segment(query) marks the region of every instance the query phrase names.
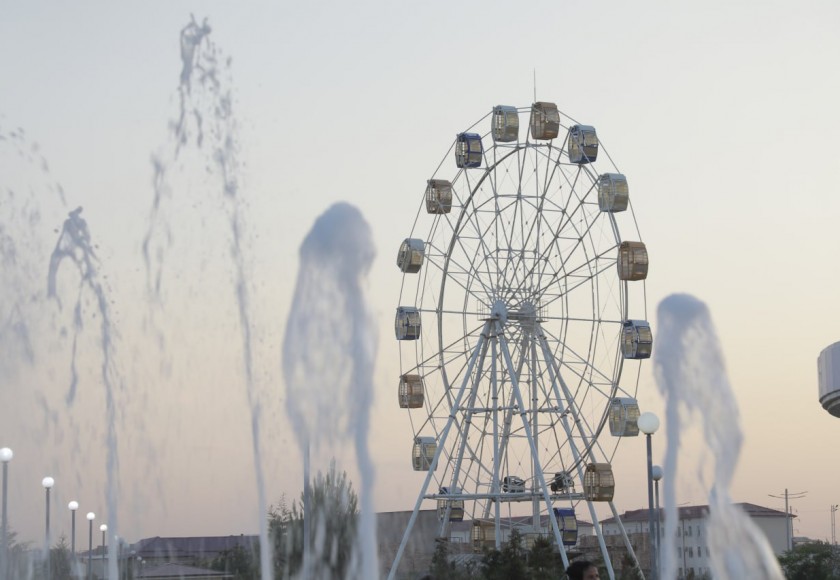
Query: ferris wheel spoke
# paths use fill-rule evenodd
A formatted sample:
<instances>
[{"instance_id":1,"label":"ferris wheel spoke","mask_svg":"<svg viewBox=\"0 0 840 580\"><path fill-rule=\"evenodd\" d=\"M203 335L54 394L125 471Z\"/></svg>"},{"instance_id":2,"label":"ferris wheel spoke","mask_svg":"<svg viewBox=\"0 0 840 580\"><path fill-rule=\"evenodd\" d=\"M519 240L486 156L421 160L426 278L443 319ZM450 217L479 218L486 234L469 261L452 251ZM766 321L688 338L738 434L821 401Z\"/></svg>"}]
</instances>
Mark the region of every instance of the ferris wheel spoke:
<instances>
[{"instance_id":1,"label":"ferris wheel spoke","mask_svg":"<svg viewBox=\"0 0 840 580\"><path fill-rule=\"evenodd\" d=\"M596 256L572 270L563 273L563 278L568 279L573 279L574 283L570 286L567 285L561 294L556 297L557 298L567 295L579 288L589 283L593 280L596 280L610 268L615 268L615 262L610 260L604 259L608 251L604 252ZM578 275L578 272L585 268L589 269L588 275ZM561 277L559 272L553 275L550 280L552 282ZM592 263L596 264L593 271ZM601 265L597 265L600 260Z\"/></svg>"},{"instance_id":2,"label":"ferris wheel spoke","mask_svg":"<svg viewBox=\"0 0 840 580\"><path fill-rule=\"evenodd\" d=\"M584 378L586 372L579 372L574 369L573 364L580 365L590 372L597 375L607 384L612 383L612 378L607 375L590 362L587 358L581 355L570 345L564 343L558 338L554 336L553 340L557 345L553 353L556 359L562 365L581 378ZM544 326L540 326L543 332L547 342L550 334ZM556 350L562 348L564 352L562 357L557 356Z\"/></svg>"}]
</instances>

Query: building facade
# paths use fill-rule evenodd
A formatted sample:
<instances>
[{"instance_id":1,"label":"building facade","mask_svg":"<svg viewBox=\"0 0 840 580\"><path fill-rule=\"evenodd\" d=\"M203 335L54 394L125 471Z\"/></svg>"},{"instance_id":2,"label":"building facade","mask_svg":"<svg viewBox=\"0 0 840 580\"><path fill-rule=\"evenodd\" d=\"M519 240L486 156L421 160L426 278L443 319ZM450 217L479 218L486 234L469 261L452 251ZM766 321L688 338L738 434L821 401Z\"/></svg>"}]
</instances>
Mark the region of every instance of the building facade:
<instances>
[{"instance_id":1,"label":"building facade","mask_svg":"<svg viewBox=\"0 0 840 580\"><path fill-rule=\"evenodd\" d=\"M708 534L709 505L679 507L675 543L675 553L680 579L691 575L701 577L705 574L710 574L710 565L711 549ZM751 521L765 536L775 555L780 555L788 549L788 535L789 518L784 512L748 503L740 503L735 505L749 516ZM620 516L625 529L631 537L649 537L649 509L629 511ZM619 525L614 517L601 521L603 534L608 537L621 535ZM650 561L649 542L640 540L638 544L646 546L642 553L636 552L645 569ZM664 547L664 511L660 510L660 545Z\"/></svg>"}]
</instances>

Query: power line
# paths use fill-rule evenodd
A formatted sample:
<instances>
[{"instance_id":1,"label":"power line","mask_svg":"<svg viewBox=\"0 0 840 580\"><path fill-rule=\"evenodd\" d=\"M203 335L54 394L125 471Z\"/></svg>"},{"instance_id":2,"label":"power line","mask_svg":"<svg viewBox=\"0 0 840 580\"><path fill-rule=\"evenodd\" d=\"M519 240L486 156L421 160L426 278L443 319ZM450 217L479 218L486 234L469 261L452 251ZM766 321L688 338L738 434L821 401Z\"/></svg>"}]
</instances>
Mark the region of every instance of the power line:
<instances>
[{"instance_id":1,"label":"power line","mask_svg":"<svg viewBox=\"0 0 840 580\"><path fill-rule=\"evenodd\" d=\"M790 492L786 487L783 495L778 495L768 494L768 496L785 500L785 510L787 523L786 527L787 541L787 551L791 550L793 546L792 541L792 515L790 511L789 504L789 499L799 499L803 498L807 495L808 491L798 492Z\"/></svg>"}]
</instances>

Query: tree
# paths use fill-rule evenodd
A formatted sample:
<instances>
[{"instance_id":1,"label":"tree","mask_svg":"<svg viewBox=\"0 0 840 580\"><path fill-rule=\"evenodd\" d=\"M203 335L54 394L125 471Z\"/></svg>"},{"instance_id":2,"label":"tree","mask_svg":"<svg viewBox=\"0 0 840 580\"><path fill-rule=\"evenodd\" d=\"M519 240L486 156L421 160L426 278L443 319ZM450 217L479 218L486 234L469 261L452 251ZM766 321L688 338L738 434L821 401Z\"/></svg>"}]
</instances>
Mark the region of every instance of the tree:
<instances>
[{"instance_id":1,"label":"tree","mask_svg":"<svg viewBox=\"0 0 840 580\"><path fill-rule=\"evenodd\" d=\"M309 544L312 557L307 577L344 579L353 576L351 566L360 564L360 554L355 550L358 526L358 498L345 472L338 474L333 461L327 474L318 473L311 486L311 497L310 514L305 514L304 495L288 509L284 496L276 506L272 506L269 512L269 529L272 540L275 576L281 578L298 575L303 566L303 517L309 517Z\"/></svg>"},{"instance_id":2,"label":"tree","mask_svg":"<svg viewBox=\"0 0 840 580\"><path fill-rule=\"evenodd\" d=\"M210 564L211 569L224 572L229 574L233 574L236 580L259 580L260 576L259 558L247 550L241 545L237 545L231 549L226 550L219 554Z\"/></svg>"},{"instance_id":3,"label":"tree","mask_svg":"<svg viewBox=\"0 0 840 580\"><path fill-rule=\"evenodd\" d=\"M448 540L441 538L436 538L436 544L435 551L432 558L430 573L432 580L449 580L458 576L457 570L457 566L449 560L450 547Z\"/></svg>"},{"instance_id":4,"label":"tree","mask_svg":"<svg viewBox=\"0 0 840 580\"><path fill-rule=\"evenodd\" d=\"M533 580L546 580L559 578L564 571L562 560L553 540L548 537L539 537L535 541L529 553L528 562L529 577Z\"/></svg>"},{"instance_id":5,"label":"tree","mask_svg":"<svg viewBox=\"0 0 840 580\"><path fill-rule=\"evenodd\" d=\"M840 554L837 549L828 543L818 541L796 546L779 557L779 562L788 580L828 580L840 577Z\"/></svg>"},{"instance_id":6,"label":"tree","mask_svg":"<svg viewBox=\"0 0 840 580\"><path fill-rule=\"evenodd\" d=\"M17 533L13 530L7 529L6 542L7 540L8 559L7 566L8 578L25 578L29 576L31 572L29 568L29 559L26 554L30 551L30 543L17 543Z\"/></svg>"},{"instance_id":7,"label":"tree","mask_svg":"<svg viewBox=\"0 0 840 580\"><path fill-rule=\"evenodd\" d=\"M62 534L57 545L50 549L50 568L52 580L71 580L71 557L70 548L67 543L66 537Z\"/></svg>"},{"instance_id":8,"label":"tree","mask_svg":"<svg viewBox=\"0 0 840 580\"><path fill-rule=\"evenodd\" d=\"M526 552L522 545L522 538L520 532L514 528L511 532L509 540L501 550L492 549L486 551L482 564L482 572L486 580L525 580L529 579L525 557Z\"/></svg>"},{"instance_id":9,"label":"tree","mask_svg":"<svg viewBox=\"0 0 840 580\"><path fill-rule=\"evenodd\" d=\"M644 576L642 572L628 552L624 554L621 560L621 567L618 573L618 580L643 580Z\"/></svg>"}]
</instances>

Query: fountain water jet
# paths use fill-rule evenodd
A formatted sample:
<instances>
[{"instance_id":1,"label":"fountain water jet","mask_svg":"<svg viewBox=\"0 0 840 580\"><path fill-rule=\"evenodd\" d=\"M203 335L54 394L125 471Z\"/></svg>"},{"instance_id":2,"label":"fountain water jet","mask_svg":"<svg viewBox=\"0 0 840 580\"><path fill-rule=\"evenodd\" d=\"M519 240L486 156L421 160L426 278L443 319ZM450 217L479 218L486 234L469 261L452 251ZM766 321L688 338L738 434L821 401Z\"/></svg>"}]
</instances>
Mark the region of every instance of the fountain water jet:
<instances>
[{"instance_id":1,"label":"fountain water jet","mask_svg":"<svg viewBox=\"0 0 840 580\"><path fill-rule=\"evenodd\" d=\"M740 428L736 401L726 373L723 355L708 309L704 303L687 294L674 294L661 301L657 310L658 320L654 359L654 371L657 385L665 400L667 446L664 463L665 481L676 482L682 432L695 417L701 418L704 441L714 458L713 482L709 491L709 516L708 533L712 574L718 580L740 580L746 578L784 580L778 563L765 537L742 510L733 504L729 489L738 459L743 438ZM676 485L666 485L665 490L665 529L661 577L667 580L677 576L677 563L674 557L677 521Z\"/></svg>"},{"instance_id":2,"label":"fountain water jet","mask_svg":"<svg viewBox=\"0 0 840 580\"><path fill-rule=\"evenodd\" d=\"M92 246L90 233L86 221L81 217L82 207L72 210L65 221L55 248L50 258L48 277L48 297L54 299L61 305L60 297L57 292L57 275L63 262L70 261L76 268L79 279L78 291L74 306L71 369L71 383L67 398L68 407L74 401L78 384L77 361L78 351L77 347L79 336L83 329L83 303L86 291L93 295L95 306L95 317L99 320L100 342L102 358L100 369L100 378L105 389L106 411L106 442L107 448L106 471L106 498L108 509L108 527L114 533L118 533L117 507L119 466L117 436L117 392L124 390L125 385L116 364L115 345L116 332L112 319L106 289L102 283L98 271L98 260ZM108 573L111 578L117 577L118 571L117 553L111 550L108 557Z\"/></svg>"},{"instance_id":3,"label":"fountain water jet","mask_svg":"<svg viewBox=\"0 0 840 580\"><path fill-rule=\"evenodd\" d=\"M283 352L283 370L286 386L286 407L306 463L312 446L316 452L349 438L354 442L361 480L360 494L361 516L357 537L362 543L354 548L347 577L372 580L378 577L373 501L374 469L367 443L369 415L373 397L373 368L377 339L375 328L364 293L364 282L375 255L370 228L357 208L346 203L337 203L325 211L316 221L300 247L300 263L295 292L285 334ZM317 563L311 558L304 562L304 578L320 578Z\"/></svg>"},{"instance_id":4,"label":"fountain water jet","mask_svg":"<svg viewBox=\"0 0 840 580\"><path fill-rule=\"evenodd\" d=\"M234 271L234 287L243 351L242 356L251 421L251 435L260 514L267 507L261 451L261 428L262 406L255 378L249 274L246 256L247 243L243 201L239 185L238 128L233 111L233 99L228 76L232 60L224 58L209 37L211 29L206 20L199 26L194 17L180 32L180 47L182 66L179 88L180 109L177 121L171 122L171 150L169 155L154 155L152 159L154 195L147 232L143 242L143 254L146 267L147 288L153 304L162 305L165 267L168 251L172 246L174 235L165 207L173 196L168 183L170 163L178 161L188 145L194 143L196 152L207 152L206 170L219 178L216 186L224 207L223 211L230 230L230 250ZM271 551L263 548L260 552L260 567L263 580L272 580ZM260 546L270 546L267 517L260 517ZM162 349L166 339L161 330L155 329ZM153 319L150 326L155 327Z\"/></svg>"},{"instance_id":5,"label":"fountain water jet","mask_svg":"<svg viewBox=\"0 0 840 580\"><path fill-rule=\"evenodd\" d=\"M5 391L0 401L10 415L28 416L25 400L34 396L47 421L40 432L27 436L20 425L3 425L33 449L23 450L21 454L50 456L42 448L51 434L67 448L74 446L77 453L83 446L75 416L77 396L82 378L79 372L86 367L84 340L94 340L98 358L98 373L94 382L104 386L106 463L105 496L111 530L118 530L119 451L117 426L121 397L125 384L117 363L117 335L109 290L100 271L100 264L87 222L81 217L82 207L72 210L57 231L58 238L50 254L43 235L45 224L62 222L57 212L67 207L63 190L58 183L27 184L18 188L7 181L0 216L0 261L2 265L2 312L0 316L0 350L4 353L0 379L4 386L18 378L24 384L37 385L45 379L52 384L55 372L52 363L69 343L69 382L62 406L57 407L47 388L40 392L35 387L28 393ZM6 135L0 129L0 141L17 148L19 157L34 165L42 175L49 176L48 165L36 146L28 144L20 128ZM114 576L117 572L116 557L109 557L109 568ZM32 177L25 169L25 163L13 172ZM72 477L68 474L61 480L72 486ZM56 193L56 200L43 193ZM77 486L82 477L76 472ZM87 332L87 325L93 326L93 332Z\"/></svg>"}]
</instances>

